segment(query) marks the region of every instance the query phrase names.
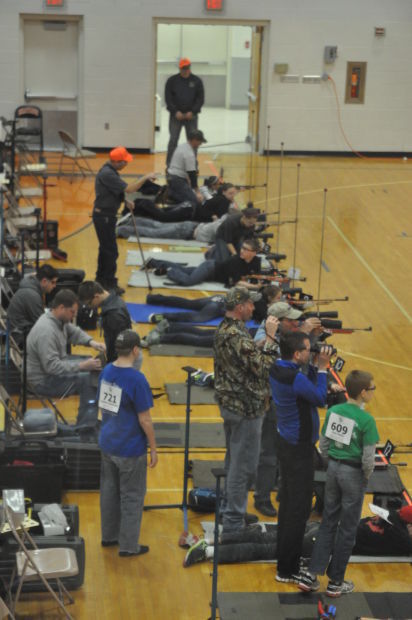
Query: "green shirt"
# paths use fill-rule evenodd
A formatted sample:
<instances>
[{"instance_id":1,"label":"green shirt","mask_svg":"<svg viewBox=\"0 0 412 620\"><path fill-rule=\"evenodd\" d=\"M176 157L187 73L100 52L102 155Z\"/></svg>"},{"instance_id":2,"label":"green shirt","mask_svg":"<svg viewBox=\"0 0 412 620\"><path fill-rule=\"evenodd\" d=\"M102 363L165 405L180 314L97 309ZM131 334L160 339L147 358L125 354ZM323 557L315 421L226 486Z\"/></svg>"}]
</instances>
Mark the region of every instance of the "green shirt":
<instances>
[{"instance_id":1,"label":"green shirt","mask_svg":"<svg viewBox=\"0 0 412 620\"><path fill-rule=\"evenodd\" d=\"M322 434L330 440L328 453L332 458L350 460L360 462L362 459L363 447L375 444L379 441L379 437L374 418L368 413L355 404L349 403L345 403L331 407L327 412L325 421L322 430Z\"/></svg>"}]
</instances>

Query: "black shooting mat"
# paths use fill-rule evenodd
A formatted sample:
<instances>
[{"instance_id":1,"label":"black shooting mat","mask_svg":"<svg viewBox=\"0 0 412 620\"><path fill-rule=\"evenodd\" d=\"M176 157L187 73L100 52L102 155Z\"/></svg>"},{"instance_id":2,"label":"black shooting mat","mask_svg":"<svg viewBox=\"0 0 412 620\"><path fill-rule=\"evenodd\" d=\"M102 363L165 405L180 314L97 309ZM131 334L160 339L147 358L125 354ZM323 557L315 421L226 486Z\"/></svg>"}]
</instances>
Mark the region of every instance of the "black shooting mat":
<instances>
[{"instance_id":1,"label":"black shooting mat","mask_svg":"<svg viewBox=\"0 0 412 620\"><path fill-rule=\"evenodd\" d=\"M368 481L368 484L366 492L372 494L376 493L391 494L397 495L401 493L405 487L401 480L397 467L390 464L387 469L379 470L375 469ZM411 618L412 616L412 607L411 609Z\"/></svg>"},{"instance_id":2,"label":"black shooting mat","mask_svg":"<svg viewBox=\"0 0 412 620\"><path fill-rule=\"evenodd\" d=\"M261 620L315 620L319 617L317 607L320 598L327 604L333 604L336 608L336 617L343 620L354 620L360 616L365 616L369 618L386 618L391 617L400 620L410 620L412 616L412 594L406 593L355 593L335 599L329 598L318 593L305 594L301 593L237 593L219 592L217 598L221 620L248 620L255 618Z\"/></svg>"},{"instance_id":3,"label":"black shooting mat","mask_svg":"<svg viewBox=\"0 0 412 620\"><path fill-rule=\"evenodd\" d=\"M173 344L157 344L149 347L149 351L150 355L159 356L188 357L213 357L213 349L204 347L198 347L189 345Z\"/></svg>"},{"instance_id":4,"label":"black shooting mat","mask_svg":"<svg viewBox=\"0 0 412 620\"><path fill-rule=\"evenodd\" d=\"M225 448L225 438L222 423L190 423L190 435L189 448ZM155 422L154 425L157 447L183 447L185 440L185 423L175 423Z\"/></svg>"},{"instance_id":5,"label":"black shooting mat","mask_svg":"<svg viewBox=\"0 0 412 620\"><path fill-rule=\"evenodd\" d=\"M216 401L214 399L214 389L210 387L203 387L192 385L191 388L191 396L190 401L192 405L216 405ZM187 384L183 383L166 383L165 386L166 391L170 404L185 405L187 400Z\"/></svg>"}]
</instances>

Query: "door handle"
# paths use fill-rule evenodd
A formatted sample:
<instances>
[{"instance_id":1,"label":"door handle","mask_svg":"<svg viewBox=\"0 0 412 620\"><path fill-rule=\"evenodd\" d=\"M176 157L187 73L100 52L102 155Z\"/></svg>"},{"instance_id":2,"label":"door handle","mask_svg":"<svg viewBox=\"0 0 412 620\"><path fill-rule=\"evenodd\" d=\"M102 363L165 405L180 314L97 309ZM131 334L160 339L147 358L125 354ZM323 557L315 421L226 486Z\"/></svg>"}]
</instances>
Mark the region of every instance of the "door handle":
<instances>
[{"instance_id":1,"label":"door handle","mask_svg":"<svg viewBox=\"0 0 412 620\"><path fill-rule=\"evenodd\" d=\"M249 98L251 102L255 103L257 100L257 98L252 91L249 90L247 93L247 97Z\"/></svg>"}]
</instances>

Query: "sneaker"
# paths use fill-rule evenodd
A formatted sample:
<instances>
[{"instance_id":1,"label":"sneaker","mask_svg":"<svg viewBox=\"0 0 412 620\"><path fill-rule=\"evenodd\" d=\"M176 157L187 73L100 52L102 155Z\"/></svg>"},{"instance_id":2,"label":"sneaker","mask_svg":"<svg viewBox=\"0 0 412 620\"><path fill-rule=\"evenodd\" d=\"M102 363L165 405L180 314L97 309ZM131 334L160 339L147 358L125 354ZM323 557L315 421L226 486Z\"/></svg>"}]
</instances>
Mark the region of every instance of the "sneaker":
<instances>
[{"instance_id":1,"label":"sneaker","mask_svg":"<svg viewBox=\"0 0 412 620\"><path fill-rule=\"evenodd\" d=\"M199 542L200 539L201 538L189 532L185 531L181 535L179 539L178 544L180 547L189 548Z\"/></svg>"},{"instance_id":2,"label":"sneaker","mask_svg":"<svg viewBox=\"0 0 412 620\"><path fill-rule=\"evenodd\" d=\"M319 590L320 584L316 577L314 577L308 572L301 572L299 576L299 580L297 584L300 589L305 592L315 592Z\"/></svg>"},{"instance_id":3,"label":"sneaker","mask_svg":"<svg viewBox=\"0 0 412 620\"><path fill-rule=\"evenodd\" d=\"M170 325L168 320L167 319L163 319L158 323L157 324L157 331L162 334L168 331L168 329Z\"/></svg>"},{"instance_id":4,"label":"sneaker","mask_svg":"<svg viewBox=\"0 0 412 620\"><path fill-rule=\"evenodd\" d=\"M354 591L354 582L347 580L343 580L340 584L333 581L329 580L329 582L326 591L327 596L336 598L341 596L343 594L348 594Z\"/></svg>"},{"instance_id":5,"label":"sneaker","mask_svg":"<svg viewBox=\"0 0 412 620\"><path fill-rule=\"evenodd\" d=\"M150 551L149 550L149 546L143 545L139 545L139 550L135 552L123 551L119 551L119 556L122 557L129 557L141 555L145 554Z\"/></svg>"},{"instance_id":6,"label":"sneaker","mask_svg":"<svg viewBox=\"0 0 412 620\"><path fill-rule=\"evenodd\" d=\"M155 267L154 263L152 258L148 258L150 259L146 259L140 269L142 271L154 269Z\"/></svg>"},{"instance_id":7,"label":"sneaker","mask_svg":"<svg viewBox=\"0 0 412 620\"><path fill-rule=\"evenodd\" d=\"M155 329L145 336L145 340L149 347L152 345L161 343L160 342L161 336L160 332Z\"/></svg>"},{"instance_id":8,"label":"sneaker","mask_svg":"<svg viewBox=\"0 0 412 620\"><path fill-rule=\"evenodd\" d=\"M203 539L201 539L190 548L185 557L183 563L183 567L188 567L196 563L204 561L206 558L206 554L207 542Z\"/></svg>"},{"instance_id":9,"label":"sneaker","mask_svg":"<svg viewBox=\"0 0 412 620\"><path fill-rule=\"evenodd\" d=\"M167 274L168 270L168 268L164 267L159 267L154 270L154 275L157 276L163 276Z\"/></svg>"},{"instance_id":10,"label":"sneaker","mask_svg":"<svg viewBox=\"0 0 412 620\"><path fill-rule=\"evenodd\" d=\"M164 318L162 314L151 313L148 318L148 320L149 322L154 324L156 323L160 323L163 319Z\"/></svg>"},{"instance_id":11,"label":"sneaker","mask_svg":"<svg viewBox=\"0 0 412 620\"><path fill-rule=\"evenodd\" d=\"M257 515L250 513L245 513L244 519L247 526L248 526L252 524L258 523L259 519Z\"/></svg>"},{"instance_id":12,"label":"sneaker","mask_svg":"<svg viewBox=\"0 0 412 620\"><path fill-rule=\"evenodd\" d=\"M288 575L282 575L278 573L277 573L275 577L275 580L282 583L295 583L295 584L299 583L300 575L294 575L296 574Z\"/></svg>"},{"instance_id":13,"label":"sneaker","mask_svg":"<svg viewBox=\"0 0 412 620\"><path fill-rule=\"evenodd\" d=\"M149 347L148 341L147 343L145 336L144 338L141 338L140 343L140 347L144 349L148 349Z\"/></svg>"},{"instance_id":14,"label":"sneaker","mask_svg":"<svg viewBox=\"0 0 412 620\"><path fill-rule=\"evenodd\" d=\"M277 511L275 507L273 505L270 500L266 500L268 501L260 501L262 502L256 501L254 503L255 509L265 516L274 517L277 515Z\"/></svg>"}]
</instances>

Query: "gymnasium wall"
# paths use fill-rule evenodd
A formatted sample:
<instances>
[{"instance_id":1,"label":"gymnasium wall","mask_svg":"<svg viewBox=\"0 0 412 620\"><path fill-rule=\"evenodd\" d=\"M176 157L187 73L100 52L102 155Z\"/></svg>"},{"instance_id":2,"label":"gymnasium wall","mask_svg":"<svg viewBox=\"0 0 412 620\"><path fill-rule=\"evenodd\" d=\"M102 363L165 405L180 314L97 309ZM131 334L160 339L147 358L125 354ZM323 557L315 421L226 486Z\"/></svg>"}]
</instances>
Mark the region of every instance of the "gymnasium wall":
<instances>
[{"instance_id":1,"label":"gymnasium wall","mask_svg":"<svg viewBox=\"0 0 412 620\"><path fill-rule=\"evenodd\" d=\"M330 84L281 83L273 68L274 62L289 64L289 72L300 76L321 74L326 68L336 82L345 132L355 149L371 151L412 151L412 2L408 0L253 0L226 0L224 12L213 19L261 21L268 25L264 48L263 100L261 126L262 138L267 124L271 125L271 149L276 151L283 140L287 150L326 151L347 151L337 120L336 102ZM67 0L60 14L82 15L82 62L81 125L84 145L106 147L120 143L137 148L152 147L154 118L155 68L154 18L196 20L208 17L204 10L205 0L176 0L172 3L162 0ZM22 62L22 39L19 14L43 13L43 0L0 0L0 114L9 118L23 97ZM365 105L344 105L344 92L346 61L368 61ZM333 65L323 65L324 45L338 45L338 58ZM378 40L374 33L374 26L386 27L386 35ZM110 122L110 130L104 130L104 122Z\"/></svg>"}]
</instances>

